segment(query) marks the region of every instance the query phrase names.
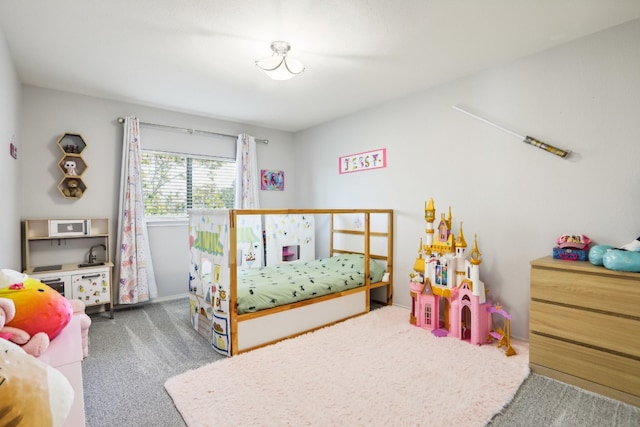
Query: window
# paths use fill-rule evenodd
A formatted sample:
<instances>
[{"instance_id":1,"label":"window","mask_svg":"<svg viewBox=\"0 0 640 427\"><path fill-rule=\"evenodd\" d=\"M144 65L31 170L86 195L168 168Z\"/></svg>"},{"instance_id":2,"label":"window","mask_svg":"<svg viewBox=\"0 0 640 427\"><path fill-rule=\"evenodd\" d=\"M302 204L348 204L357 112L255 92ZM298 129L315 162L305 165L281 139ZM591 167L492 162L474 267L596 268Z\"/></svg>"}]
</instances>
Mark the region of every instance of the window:
<instances>
[{"instance_id":1,"label":"window","mask_svg":"<svg viewBox=\"0 0 640 427\"><path fill-rule=\"evenodd\" d=\"M423 324L430 325L432 325L432 306L429 304L427 304L424 308L424 315Z\"/></svg>"},{"instance_id":2,"label":"window","mask_svg":"<svg viewBox=\"0 0 640 427\"><path fill-rule=\"evenodd\" d=\"M143 196L145 215L149 217L161 218L165 217L186 217L188 208L233 208L235 193L235 159L192 155L188 154L141 150Z\"/></svg>"}]
</instances>

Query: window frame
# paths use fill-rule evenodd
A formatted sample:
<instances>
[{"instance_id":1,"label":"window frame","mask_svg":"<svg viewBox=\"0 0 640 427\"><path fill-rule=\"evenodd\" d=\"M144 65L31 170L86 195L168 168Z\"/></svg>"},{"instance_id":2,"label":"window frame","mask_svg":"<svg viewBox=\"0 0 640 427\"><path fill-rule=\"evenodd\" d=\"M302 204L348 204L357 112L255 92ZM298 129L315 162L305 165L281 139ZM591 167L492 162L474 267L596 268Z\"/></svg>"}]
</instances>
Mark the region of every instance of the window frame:
<instances>
[{"instance_id":1,"label":"window frame","mask_svg":"<svg viewBox=\"0 0 640 427\"><path fill-rule=\"evenodd\" d=\"M214 161L218 161L234 164L234 171L238 160L234 157L226 157L218 155L195 154L186 152L147 148L141 148L141 158L144 153L151 153L160 155L175 156L179 156L184 157L186 161L185 170L187 174L186 180L192 184L193 176L189 176L188 171L193 159L197 159ZM188 211L193 208L187 208L187 212L183 215L170 215L162 216L150 215L145 212L145 220L146 224L151 226L170 225L178 226L187 225L189 220ZM235 195L235 173L232 181ZM187 194L191 191L191 187L187 186ZM143 201L144 199L144 189L143 191Z\"/></svg>"}]
</instances>

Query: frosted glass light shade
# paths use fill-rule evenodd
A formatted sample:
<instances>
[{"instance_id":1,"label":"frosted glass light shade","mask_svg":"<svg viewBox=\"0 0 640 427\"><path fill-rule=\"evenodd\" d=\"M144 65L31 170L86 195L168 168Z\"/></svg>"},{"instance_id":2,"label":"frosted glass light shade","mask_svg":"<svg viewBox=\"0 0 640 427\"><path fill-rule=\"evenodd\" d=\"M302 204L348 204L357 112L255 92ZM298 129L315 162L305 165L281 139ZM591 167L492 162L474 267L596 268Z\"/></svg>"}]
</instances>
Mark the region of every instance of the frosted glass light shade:
<instances>
[{"instance_id":1,"label":"frosted glass light shade","mask_svg":"<svg viewBox=\"0 0 640 427\"><path fill-rule=\"evenodd\" d=\"M266 75L275 80L287 80L303 72L305 69L304 65L298 60L288 57L287 54L290 49L289 43L279 41L271 43L271 48L274 52L272 56L255 62L257 67L261 69Z\"/></svg>"}]
</instances>

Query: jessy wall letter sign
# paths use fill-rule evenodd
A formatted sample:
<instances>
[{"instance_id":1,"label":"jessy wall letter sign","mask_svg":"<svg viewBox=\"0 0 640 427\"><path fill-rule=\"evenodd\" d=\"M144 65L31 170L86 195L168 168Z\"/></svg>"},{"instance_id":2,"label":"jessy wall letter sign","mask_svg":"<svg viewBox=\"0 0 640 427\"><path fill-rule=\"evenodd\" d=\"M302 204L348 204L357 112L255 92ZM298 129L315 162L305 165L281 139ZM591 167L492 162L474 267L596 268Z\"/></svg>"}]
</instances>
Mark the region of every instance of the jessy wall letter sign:
<instances>
[{"instance_id":1,"label":"jessy wall letter sign","mask_svg":"<svg viewBox=\"0 0 640 427\"><path fill-rule=\"evenodd\" d=\"M339 157L339 170L340 174L346 173L363 171L372 169L383 168L387 166L386 155L386 148L365 152Z\"/></svg>"}]
</instances>

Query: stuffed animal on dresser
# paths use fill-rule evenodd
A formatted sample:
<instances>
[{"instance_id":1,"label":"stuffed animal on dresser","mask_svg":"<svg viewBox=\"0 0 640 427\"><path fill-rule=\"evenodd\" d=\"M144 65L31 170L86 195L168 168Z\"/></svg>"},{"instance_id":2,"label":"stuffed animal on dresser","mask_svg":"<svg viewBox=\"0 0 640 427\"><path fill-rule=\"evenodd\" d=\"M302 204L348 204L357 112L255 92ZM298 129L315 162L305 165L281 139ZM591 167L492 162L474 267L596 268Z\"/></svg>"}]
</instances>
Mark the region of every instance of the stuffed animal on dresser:
<instances>
[{"instance_id":1,"label":"stuffed animal on dresser","mask_svg":"<svg viewBox=\"0 0 640 427\"><path fill-rule=\"evenodd\" d=\"M627 244L617 247L609 245L597 245L591 248L588 256L589 260L593 265L602 266L611 270L627 272L640 272L640 236L638 238Z\"/></svg>"}]
</instances>

